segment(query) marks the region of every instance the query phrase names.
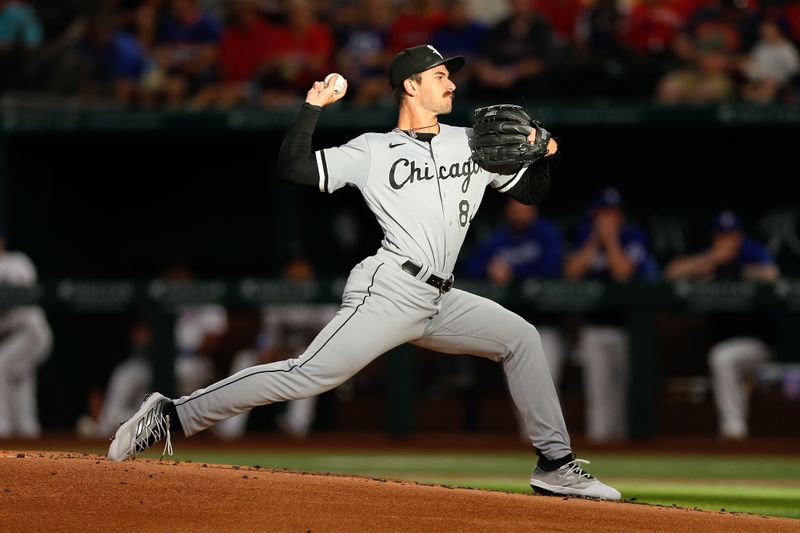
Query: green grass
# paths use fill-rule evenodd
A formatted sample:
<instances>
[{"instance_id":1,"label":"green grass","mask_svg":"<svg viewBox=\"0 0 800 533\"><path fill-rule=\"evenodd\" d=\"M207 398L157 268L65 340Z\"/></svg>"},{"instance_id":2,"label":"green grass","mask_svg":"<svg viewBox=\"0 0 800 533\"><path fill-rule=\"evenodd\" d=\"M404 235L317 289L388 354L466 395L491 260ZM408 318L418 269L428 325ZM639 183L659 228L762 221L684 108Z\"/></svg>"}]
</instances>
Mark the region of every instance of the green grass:
<instances>
[{"instance_id":1,"label":"green grass","mask_svg":"<svg viewBox=\"0 0 800 533\"><path fill-rule=\"evenodd\" d=\"M624 498L642 503L768 515L800 518L800 457L718 457L683 455L638 455L590 454L585 457L593 462L587 469L598 477L619 489ZM528 482L534 459L532 454L507 453L489 454L465 453L442 454L434 453L371 453L362 451L349 453L212 451L187 449L177 451L172 459L292 470L296 471L337 473L511 492L530 493ZM147 457L158 457L151 452Z\"/></svg>"}]
</instances>

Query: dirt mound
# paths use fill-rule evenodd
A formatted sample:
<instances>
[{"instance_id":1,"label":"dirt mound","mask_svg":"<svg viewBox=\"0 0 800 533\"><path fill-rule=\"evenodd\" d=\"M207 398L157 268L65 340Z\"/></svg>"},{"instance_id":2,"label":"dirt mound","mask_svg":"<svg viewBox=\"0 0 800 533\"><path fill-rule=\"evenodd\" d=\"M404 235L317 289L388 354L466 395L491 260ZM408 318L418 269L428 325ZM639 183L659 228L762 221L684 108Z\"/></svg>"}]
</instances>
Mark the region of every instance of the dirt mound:
<instances>
[{"instance_id":1,"label":"dirt mound","mask_svg":"<svg viewBox=\"0 0 800 533\"><path fill-rule=\"evenodd\" d=\"M96 455L71 453L0 451L0 523L5 531L260 531L280 532L483 531L568 531L583 532L658 531L703 533L753 531L800 532L800 521L758 516L659 507L625 502L603 502L463 489L366 478L278 471L255 467L241 467L186 462L143 460L115 463Z\"/></svg>"}]
</instances>

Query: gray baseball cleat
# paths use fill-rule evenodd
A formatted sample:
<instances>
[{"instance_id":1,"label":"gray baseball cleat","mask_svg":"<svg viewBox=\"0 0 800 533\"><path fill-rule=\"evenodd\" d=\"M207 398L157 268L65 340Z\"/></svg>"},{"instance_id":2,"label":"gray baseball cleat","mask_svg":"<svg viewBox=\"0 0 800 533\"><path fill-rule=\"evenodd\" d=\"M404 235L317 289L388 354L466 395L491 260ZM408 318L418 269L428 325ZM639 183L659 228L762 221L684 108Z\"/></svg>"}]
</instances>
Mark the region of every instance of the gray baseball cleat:
<instances>
[{"instance_id":1,"label":"gray baseball cleat","mask_svg":"<svg viewBox=\"0 0 800 533\"><path fill-rule=\"evenodd\" d=\"M601 482L582 469L581 464L590 464L589 460L575 459L553 471L544 471L537 466L533 471L530 483L533 489L537 494L550 495L567 495L608 500L621 500L621 493L615 489Z\"/></svg>"},{"instance_id":2,"label":"gray baseball cleat","mask_svg":"<svg viewBox=\"0 0 800 533\"><path fill-rule=\"evenodd\" d=\"M153 393L147 396L137 412L127 421L120 426L112 440L108 453L108 458L115 461L123 461L130 457L137 455L161 440L166 439L165 447L161 457L166 453L170 455L173 453L169 428L170 424L169 415L163 415L163 407L170 400L159 393Z\"/></svg>"}]
</instances>

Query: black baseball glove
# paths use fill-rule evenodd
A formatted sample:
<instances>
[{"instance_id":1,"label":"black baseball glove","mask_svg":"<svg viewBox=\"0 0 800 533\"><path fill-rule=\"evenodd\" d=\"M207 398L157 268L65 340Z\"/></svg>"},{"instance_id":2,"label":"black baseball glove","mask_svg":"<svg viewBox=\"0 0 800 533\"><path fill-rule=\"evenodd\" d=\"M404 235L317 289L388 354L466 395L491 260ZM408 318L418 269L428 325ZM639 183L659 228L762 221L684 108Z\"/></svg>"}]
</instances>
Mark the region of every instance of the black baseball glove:
<instances>
[{"instance_id":1,"label":"black baseball glove","mask_svg":"<svg viewBox=\"0 0 800 533\"><path fill-rule=\"evenodd\" d=\"M474 114L473 136L470 143L473 160L482 168L490 172L501 174L515 174L523 165L537 161L547 154L547 146L551 135L520 106L511 104L498 104L475 109ZM538 131L534 144L530 144L527 138L533 128Z\"/></svg>"}]
</instances>

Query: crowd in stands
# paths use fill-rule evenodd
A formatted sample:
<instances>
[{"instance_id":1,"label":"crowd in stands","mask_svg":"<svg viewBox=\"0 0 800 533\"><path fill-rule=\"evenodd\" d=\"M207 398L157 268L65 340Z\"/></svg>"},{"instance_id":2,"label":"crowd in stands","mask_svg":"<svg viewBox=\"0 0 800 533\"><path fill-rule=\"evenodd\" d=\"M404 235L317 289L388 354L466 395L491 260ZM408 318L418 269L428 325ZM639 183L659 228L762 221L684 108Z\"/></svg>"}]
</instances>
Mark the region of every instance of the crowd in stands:
<instances>
[{"instance_id":1,"label":"crowd in stands","mask_svg":"<svg viewBox=\"0 0 800 533\"><path fill-rule=\"evenodd\" d=\"M0 0L0 94L51 96L134 107L180 106L200 109L250 105L273 107L296 105L314 81L336 70L349 80L348 104L359 106L392 104L386 77L387 64L402 48L430 42L444 55L464 55L468 65L455 78L460 94L471 100L601 101L616 100L656 101L668 104L736 101L796 103L800 94L800 0L453 0L69 0Z\"/></svg>"}]
</instances>

